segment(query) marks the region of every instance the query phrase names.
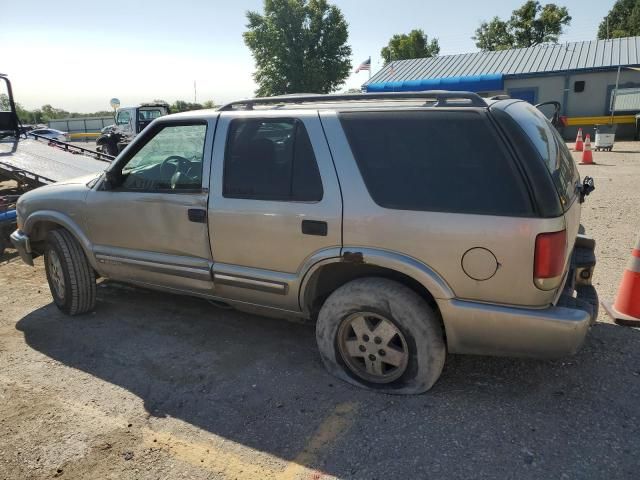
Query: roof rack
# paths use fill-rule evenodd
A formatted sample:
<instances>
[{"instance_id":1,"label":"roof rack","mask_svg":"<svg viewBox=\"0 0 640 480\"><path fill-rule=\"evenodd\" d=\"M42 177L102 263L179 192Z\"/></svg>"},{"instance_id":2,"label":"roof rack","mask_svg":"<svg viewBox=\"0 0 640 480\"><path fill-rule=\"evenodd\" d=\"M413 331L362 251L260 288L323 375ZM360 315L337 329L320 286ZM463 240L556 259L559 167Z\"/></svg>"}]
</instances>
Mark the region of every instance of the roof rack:
<instances>
[{"instance_id":1,"label":"roof rack","mask_svg":"<svg viewBox=\"0 0 640 480\"><path fill-rule=\"evenodd\" d=\"M387 100L424 100L434 102L434 107L453 106L487 107L487 103L478 94L471 92L462 92L439 90L434 91L412 92L393 92L346 94L293 94L269 97L263 97L234 101L220 107L218 111L229 111L238 109L251 110L257 105L278 105L329 102L352 101ZM466 101L462 104L460 100Z\"/></svg>"}]
</instances>

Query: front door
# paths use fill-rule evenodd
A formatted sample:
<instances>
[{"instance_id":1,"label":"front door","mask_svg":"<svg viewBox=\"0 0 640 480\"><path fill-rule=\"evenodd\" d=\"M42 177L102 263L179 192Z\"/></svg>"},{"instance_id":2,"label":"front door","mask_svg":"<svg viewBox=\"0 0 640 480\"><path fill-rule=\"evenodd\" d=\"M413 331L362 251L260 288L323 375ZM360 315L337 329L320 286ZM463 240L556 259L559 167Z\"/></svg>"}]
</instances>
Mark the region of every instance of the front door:
<instances>
[{"instance_id":1,"label":"front door","mask_svg":"<svg viewBox=\"0 0 640 480\"><path fill-rule=\"evenodd\" d=\"M308 268L321 259L340 255L342 239L341 227L342 207L339 185L328 146L317 113L295 112L264 112L221 113L216 133L212 179L212 193L209 200L210 235L212 239L214 286L217 296L294 311L299 310L298 293L301 281Z\"/></svg>"},{"instance_id":2,"label":"front door","mask_svg":"<svg viewBox=\"0 0 640 480\"><path fill-rule=\"evenodd\" d=\"M91 191L87 198L87 219L90 238L94 246L94 254L102 272L111 278L193 292L211 292L211 253L208 234L206 213L208 193L207 189L211 154L210 146L216 122L163 121L152 125L118 161L110 177L115 179L112 185L104 185Z\"/></svg>"}]
</instances>

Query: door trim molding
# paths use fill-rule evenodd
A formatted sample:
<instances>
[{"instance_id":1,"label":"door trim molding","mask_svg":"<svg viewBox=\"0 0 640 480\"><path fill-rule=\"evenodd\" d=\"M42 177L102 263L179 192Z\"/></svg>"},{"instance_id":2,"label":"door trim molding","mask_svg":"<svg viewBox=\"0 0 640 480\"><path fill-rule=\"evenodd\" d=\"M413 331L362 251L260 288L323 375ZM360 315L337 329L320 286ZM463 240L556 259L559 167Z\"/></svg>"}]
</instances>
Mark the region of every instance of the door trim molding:
<instances>
[{"instance_id":1,"label":"door trim molding","mask_svg":"<svg viewBox=\"0 0 640 480\"><path fill-rule=\"evenodd\" d=\"M288 284L284 283L252 278L236 276L227 274L217 273L214 272L213 276L214 284L218 284L263 291L282 295L286 295L288 291Z\"/></svg>"},{"instance_id":2,"label":"door trim molding","mask_svg":"<svg viewBox=\"0 0 640 480\"><path fill-rule=\"evenodd\" d=\"M123 265L130 265L142 269L159 273L195 279L205 281L211 281L211 276L209 268L201 268L182 265L162 263L157 262L134 259L120 256L116 256L96 253L95 257L99 264Z\"/></svg>"}]
</instances>

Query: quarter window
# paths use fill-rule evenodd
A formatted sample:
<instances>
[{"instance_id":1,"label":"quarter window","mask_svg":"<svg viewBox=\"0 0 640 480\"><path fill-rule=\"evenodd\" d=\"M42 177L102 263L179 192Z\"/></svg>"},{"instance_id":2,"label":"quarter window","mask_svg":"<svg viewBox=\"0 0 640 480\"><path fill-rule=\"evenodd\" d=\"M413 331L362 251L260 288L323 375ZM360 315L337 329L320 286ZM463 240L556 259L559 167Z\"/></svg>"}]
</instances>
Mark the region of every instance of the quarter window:
<instances>
[{"instance_id":1,"label":"quarter window","mask_svg":"<svg viewBox=\"0 0 640 480\"><path fill-rule=\"evenodd\" d=\"M323 194L322 184L311 142L303 123L296 119L263 119L247 118L231 120L226 146L223 189L223 196L230 198L237 198L288 201L310 202L321 201Z\"/></svg>"},{"instance_id":2,"label":"quarter window","mask_svg":"<svg viewBox=\"0 0 640 480\"><path fill-rule=\"evenodd\" d=\"M474 111L401 111L397 112L372 112L342 113L340 118L354 156L371 197L380 206L391 209L448 212L513 216L526 216L532 213L528 192L517 169L484 116Z\"/></svg>"},{"instance_id":3,"label":"quarter window","mask_svg":"<svg viewBox=\"0 0 640 480\"><path fill-rule=\"evenodd\" d=\"M183 125L165 126L148 141L126 164L122 170L123 181L122 188L129 190L142 190L146 191L163 190L200 190L202 185L202 168L206 129L205 123L196 125Z\"/></svg>"},{"instance_id":4,"label":"quarter window","mask_svg":"<svg viewBox=\"0 0 640 480\"><path fill-rule=\"evenodd\" d=\"M576 185L579 181L579 173L572 157L564 141L556 129L537 108L522 102L516 102L505 109L516 121L534 145L552 178L565 212L570 207L577 196Z\"/></svg>"}]
</instances>

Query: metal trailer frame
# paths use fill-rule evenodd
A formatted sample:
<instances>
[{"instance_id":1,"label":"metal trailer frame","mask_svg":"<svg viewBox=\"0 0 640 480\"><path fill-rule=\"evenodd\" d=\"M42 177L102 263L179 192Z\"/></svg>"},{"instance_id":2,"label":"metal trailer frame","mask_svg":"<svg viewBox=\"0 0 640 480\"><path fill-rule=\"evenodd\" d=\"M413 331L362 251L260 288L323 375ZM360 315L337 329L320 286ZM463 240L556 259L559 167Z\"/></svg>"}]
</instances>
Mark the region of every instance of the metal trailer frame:
<instances>
[{"instance_id":1,"label":"metal trailer frame","mask_svg":"<svg viewBox=\"0 0 640 480\"><path fill-rule=\"evenodd\" d=\"M0 73L0 80L4 81L6 85L10 107L10 112L0 112L0 138L9 136L12 132L17 139L20 135L19 120L17 114L17 110L15 105L11 83L6 74Z\"/></svg>"}]
</instances>

